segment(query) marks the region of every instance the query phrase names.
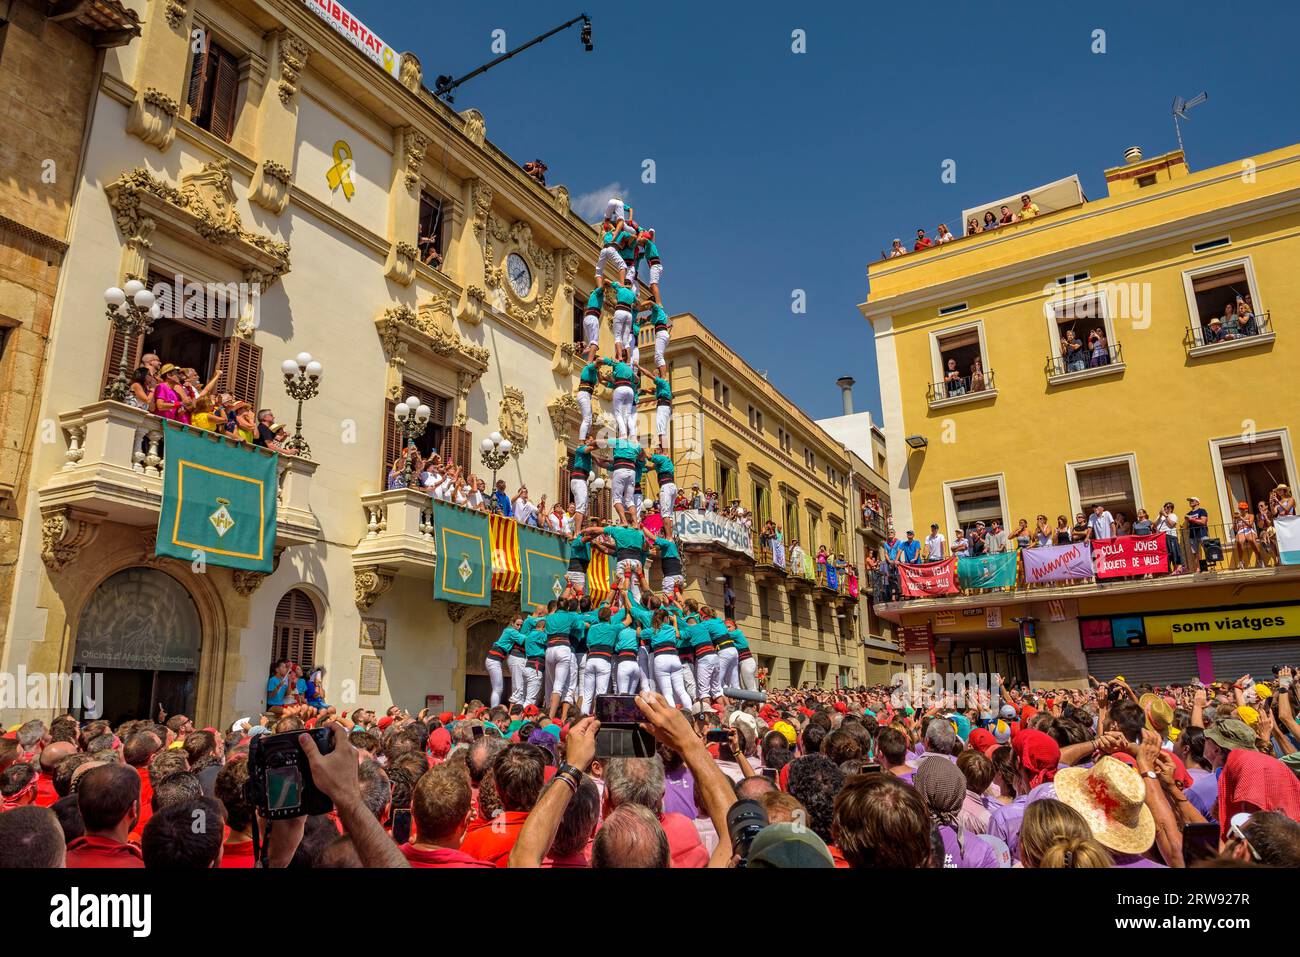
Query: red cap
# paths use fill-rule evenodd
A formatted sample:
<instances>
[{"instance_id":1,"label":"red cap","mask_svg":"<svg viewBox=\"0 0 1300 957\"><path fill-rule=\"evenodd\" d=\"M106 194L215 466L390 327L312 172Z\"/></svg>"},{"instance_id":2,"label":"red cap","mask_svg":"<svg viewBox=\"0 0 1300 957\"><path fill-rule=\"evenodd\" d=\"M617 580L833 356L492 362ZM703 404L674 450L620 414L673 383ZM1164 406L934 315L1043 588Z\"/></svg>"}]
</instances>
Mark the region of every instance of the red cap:
<instances>
[{"instance_id":1,"label":"red cap","mask_svg":"<svg viewBox=\"0 0 1300 957\"><path fill-rule=\"evenodd\" d=\"M393 721L392 717L386 715L378 720L377 725L381 731L386 729L392 725Z\"/></svg>"},{"instance_id":2,"label":"red cap","mask_svg":"<svg viewBox=\"0 0 1300 957\"><path fill-rule=\"evenodd\" d=\"M1031 788L1054 779L1059 762L1061 753L1059 744L1045 733L1032 729L1022 729L1012 735L1011 744L1012 748L1029 775Z\"/></svg>"},{"instance_id":3,"label":"red cap","mask_svg":"<svg viewBox=\"0 0 1300 957\"><path fill-rule=\"evenodd\" d=\"M446 725L451 723L454 719L454 714L450 711L444 711L439 714L439 719L442 724Z\"/></svg>"},{"instance_id":4,"label":"red cap","mask_svg":"<svg viewBox=\"0 0 1300 957\"><path fill-rule=\"evenodd\" d=\"M848 708L846 703L842 701L836 701L833 705L834 710L843 715L848 713Z\"/></svg>"},{"instance_id":5,"label":"red cap","mask_svg":"<svg viewBox=\"0 0 1300 957\"><path fill-rule=\"evenodd\" d=\"M530 704L523 708L523 715L527 717L532 717L537 716L540 712L536 705Z\"/></svg>"}]
</instances>

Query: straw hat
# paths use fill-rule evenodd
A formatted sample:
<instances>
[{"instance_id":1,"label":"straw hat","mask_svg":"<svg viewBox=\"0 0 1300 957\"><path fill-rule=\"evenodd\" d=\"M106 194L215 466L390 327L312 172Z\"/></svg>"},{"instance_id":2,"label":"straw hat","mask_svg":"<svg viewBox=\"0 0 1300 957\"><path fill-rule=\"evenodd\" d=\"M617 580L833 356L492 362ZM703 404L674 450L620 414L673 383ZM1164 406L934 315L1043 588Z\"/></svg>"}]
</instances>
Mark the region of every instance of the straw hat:
<instances>
[{"instance_id":1,"label":"straw hat","mask_svg":"<svg viewBox=\"0 0 1300 957\"><path fill-rule=\"evenodd\" d=\"M1065 768L1058 771L1054 781L1057 798L1079 812L1088 823L1095 839L1109 849L1125 854L1140 854L1149 849L1154 842L1155 826L1153 815L1145 803L1145 787L1142 778L1135 769L1110 756L1104 756L1091 768Z\"/></svg>"},{"instance_id":2,"label":"straw hat","mask_svg":"<svg viewBox=\"0 0 1300 957\"><path fill-rule=\"evenodd\" d=\"M1139 699L1139 704L1146 717L1147 726L1152 730L1163 736L1168 732L1173 721L1173 710L1168 703L1161 697L1149 692L1142 695Z\"/></svg>"}]
</instances>

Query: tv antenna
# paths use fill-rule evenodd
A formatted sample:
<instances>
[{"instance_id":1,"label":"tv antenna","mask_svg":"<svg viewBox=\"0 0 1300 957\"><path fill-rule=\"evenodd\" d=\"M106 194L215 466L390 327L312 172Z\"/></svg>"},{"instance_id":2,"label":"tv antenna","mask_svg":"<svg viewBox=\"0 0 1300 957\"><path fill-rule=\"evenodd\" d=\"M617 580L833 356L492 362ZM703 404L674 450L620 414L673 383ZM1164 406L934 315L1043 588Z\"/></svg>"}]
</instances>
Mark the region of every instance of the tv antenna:
<instances>
[{"instance_id":1,"label":"tv antenna","mask_svg":"<svg viewBox=\"0 0 1300 957\"><path fill-rule=\"evenodd\" d=\"M1179 119L1188 119L1187 111L1192 108L1208 101L1208 93L1203 91L1189 100L1185 100L1180 96L1175 97L1172 106L1172 112L1179 150L1184 151Z\"/></svg>"},{"instance_id":2,"label":"tv antenna","mask_svg":"<svg viewBox=\"0 0 1300 957\"><path fill-rule=\"evenodd\" d=\"M492 68L522 52L528 48L540 43L580 22L583 24L580 35L580 40L587 52L593 52L591 17L583 13L507 52L459 78L454 79L449 75L441 75L437 77L433 92L435 96L443 97L449 105L455 101L452 91L467 81L486 72Z\"/></svg>"}]
</instances>

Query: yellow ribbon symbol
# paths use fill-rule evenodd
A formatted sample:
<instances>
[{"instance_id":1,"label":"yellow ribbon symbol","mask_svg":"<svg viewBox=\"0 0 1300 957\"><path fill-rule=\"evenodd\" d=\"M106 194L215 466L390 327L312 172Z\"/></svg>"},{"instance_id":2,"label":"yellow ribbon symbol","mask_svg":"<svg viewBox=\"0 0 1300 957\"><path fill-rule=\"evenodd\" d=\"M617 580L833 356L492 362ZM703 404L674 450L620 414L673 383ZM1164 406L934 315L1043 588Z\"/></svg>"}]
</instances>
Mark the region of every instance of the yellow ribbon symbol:
<instances>
[{"instance_id":1,"label":"yellow ribbon symbol","mask_svg":"<svg viewBox=\"0 0 1300 957\"><path fill-rule=\"evenodd\" d=\"M349 146L344 140L339 140L334 144L333 151L334 165L327 172L327 182L332 192L342 187L345 198L350 201L354 192L354 187L351 177L353 162L352 154Z\"/></svg>"},{"instance_id":2,"label":"yellow ribbon symbol","mask_svg":"<svg viewBox=\"0 0 1300 957\"><path fill-rule=\"evenodd\" d=\"M390 47L385 46L382 53L383 65L386 72L393 74L394 55L393 51Z\"/></svg>"}]
</instances>

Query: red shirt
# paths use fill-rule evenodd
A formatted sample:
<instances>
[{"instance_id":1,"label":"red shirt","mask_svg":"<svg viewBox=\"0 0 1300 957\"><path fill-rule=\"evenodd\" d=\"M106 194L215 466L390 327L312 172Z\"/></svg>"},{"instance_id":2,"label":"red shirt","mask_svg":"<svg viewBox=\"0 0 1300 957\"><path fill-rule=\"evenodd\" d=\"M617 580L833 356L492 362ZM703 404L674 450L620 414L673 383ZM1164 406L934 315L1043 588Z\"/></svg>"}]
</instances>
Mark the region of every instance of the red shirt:
<instances>
[{"instance_id":1,"label":"red shirt","mask_svg":"<svg viewBox=\"0 0 1300 957\"><path fill-rule=\"evenodd\" d=\"M542 868L590 868L590 857L592 842L589 841L584 847L568 855L560 857L554 857L549 855L542 860Z\"/></svg>"},{"instance_id":2,"label":"red shirt","mask_svg":"<svg viewBox=\"0 0 1300 957\"><path fill-rule=\"evenodd\" d=\"M145 826L153 813L151 801L152 797L152 787L147 767L137 767L136 770L140 780L140 816L135 829L142 834Z\"/></svg>"},{"instance_id":3,"label":"red shirt","mask_svg":"<svg viewBox=\"0 0 1300 957\"><path fill-rule=\"evenodd\" d=\"M53 775L41 771L38 777L36 785L36 795L33 802L36 806L49 807L60 799L54 788Z\"/></svg>"},{"instance_id":4,"label":"red shirt","mask_svg":"<svg viewBox=\"0 0 1300 957\"><path fill-rule=\"evenodd\" d=\"M219 865L220 869L230 869L253 868L257 865L254 853L254 843L251 839L235 843L227 843L223 845L222 859Z\"/></svg>"},{"instance_id":5,"label":"red shirt","mask_svg":"<svg viewBox=\"0 0 1300 957\"><path fill-rule=\"evenodd\" d=\"M66 868L143 868L144 864L140 848L134 844L118 842L109 838L85 835L72 841L67 847Z\"/></svg>"},{"instance_id":6,"label":"red shirt","mask_svg":"<svg viewBox=\"0 0 1300 957\"><path fill-rule=\"evenodd\" d=\"M504 868L508 865L508 859L528 814L521 811L505 811L496 818L478 822L477 826L472 828L462 842L460 850L470 857Z\"/></svg>"},{"instance_id":7,"label":"red shirt","mask_svg":"<svg viewBox=\"0 0 1300 957\"><path fill-rule=\"evenodd\" d=\"M418 848L410 843L402 844L399 849L413 868L493 868L494 864L473 857L459 849L442 847L432 848Z\"/></svg>"},{"instance_id":8,"label":"red shirt","mask_svg":"<svg viewBox=\"0 0 1300 957\"><path fill-rule=\"evenodd\" d=\"M927 237L923 237L916 240L914 244L914 250L918 250L932 246L932 241Z\"/></svg>"},{"instance_id":9,"label":"red shirt","mask_svg":"<svg viewBox=\"0 0 1300 957\"><path fill-rule=\"evenodd\" d=\"M843 856L839 850L833 845L827 845L833 859L835 868L851 868L851 866Z\"/></svg>"},{"instance_id":10,"label":"red shirt","mask_svg":"<svg viewBox=\"0 0 1300 957\"><path fill-rule=\"evenodd\" d=\"M700 840L699 833L693 821L679 813L660 814L659 820L667 836L671 858L671 866L675 868L705 868L708 864L710 855Z\"/></svg>"}]
</instances>

